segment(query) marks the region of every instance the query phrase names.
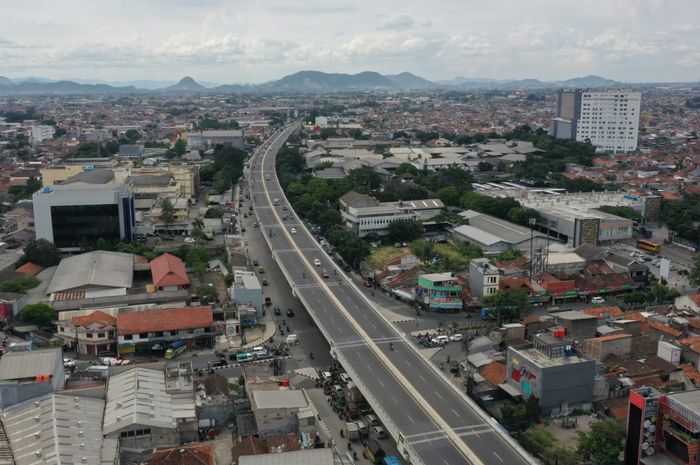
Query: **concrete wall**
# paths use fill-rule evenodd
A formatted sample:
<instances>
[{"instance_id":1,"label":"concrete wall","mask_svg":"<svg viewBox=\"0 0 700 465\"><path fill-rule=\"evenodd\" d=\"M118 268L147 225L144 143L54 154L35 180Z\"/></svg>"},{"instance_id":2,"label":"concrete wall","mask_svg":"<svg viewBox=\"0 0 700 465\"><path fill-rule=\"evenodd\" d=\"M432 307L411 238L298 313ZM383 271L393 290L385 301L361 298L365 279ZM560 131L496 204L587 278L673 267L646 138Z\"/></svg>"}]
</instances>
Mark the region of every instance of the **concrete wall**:
<instances>
[{"instance_id":1,"label":"concrete wall","mask_svg":"<svg viewBox=\"0 0 700 465\"><path fill-rule=\"evenodd\" d=\"M592 359L584 362L545 368L542 373L540 397L541 411L546 415L555 415L564 414L574 408L589 408L593 400L593 394L595 363Z\"/></svg>"},{"instance_id":2,"label":"concrete wall","mask_svg":"<svg viewBox=\"0 0 700 465\"><path fill-rule=\"evenodd\" d=\"M39 383L14 383L10 382L6 383L0 384L0 408L6 408L41 396L53 392L53 388L52 384L47 382Z\"/></svg>"},{"instance_id":3,"label":"concrete wall","mask_svg":"<svg viewBox=\"0 0 700 465\"><path fill-rule=\"evenodd\" d=\"M629 355L631 351L632 339L632 335L623 335L627 337L606 340L603 338L598 338L588 339L584 341L584 351L592 357L599 361L604 360L607 356L612 354L622 358L624 358Z\"/></svg>"},{"instance_id":4,"label":"concrete wall","mask_svg":"<svg viewBox=\"0 0 700 465\"><path fill-rule=\"evenodd\" d=\"M259 436L264 437L298 432L298 422L297 415L298 409L289 409L285 408L273 409L267 409L259 410L254 407L254 410Z\"/></svg>"}]
</instances>

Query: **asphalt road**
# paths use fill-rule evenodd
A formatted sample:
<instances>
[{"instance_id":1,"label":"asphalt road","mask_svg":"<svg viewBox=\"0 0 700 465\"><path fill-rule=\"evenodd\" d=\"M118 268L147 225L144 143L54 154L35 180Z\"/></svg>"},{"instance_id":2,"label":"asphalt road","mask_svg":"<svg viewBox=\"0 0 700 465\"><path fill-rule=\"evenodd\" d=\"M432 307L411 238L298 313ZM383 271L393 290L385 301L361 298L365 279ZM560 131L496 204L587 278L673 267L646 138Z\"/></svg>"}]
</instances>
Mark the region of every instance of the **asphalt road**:
<instances>
[{"instance_id":1,"label":"asphalt road","mask_svg":"<svg viewBox=\"0 0 700 465\"><path fill-rule=\"evenodd\" d=\"M417 352L411 341L386 320L379 313L324 253L291 210L288 221L281 221L284 196L275 176L274 159L277 151L291 131L287 130L267 143L252 159L249 174L251 197L262 233L267 235L277 261L287 272L290 283L309 305L309 309L327 334L332 349L346 360L360 385L364 385L388 416L384 421L390 420L401 431L399 441L409 445L418 457L417 463L455 465L465 463L496 465L532 463L531 459L523 456L497 430L492 421L451 384L430 362ZM325 268L331 277L325 280L320 272ZM280 199L280 206L273 206L273 199ZM320 261L320 266L313 265L315 260Z\"/></svg>"}]
</instances>

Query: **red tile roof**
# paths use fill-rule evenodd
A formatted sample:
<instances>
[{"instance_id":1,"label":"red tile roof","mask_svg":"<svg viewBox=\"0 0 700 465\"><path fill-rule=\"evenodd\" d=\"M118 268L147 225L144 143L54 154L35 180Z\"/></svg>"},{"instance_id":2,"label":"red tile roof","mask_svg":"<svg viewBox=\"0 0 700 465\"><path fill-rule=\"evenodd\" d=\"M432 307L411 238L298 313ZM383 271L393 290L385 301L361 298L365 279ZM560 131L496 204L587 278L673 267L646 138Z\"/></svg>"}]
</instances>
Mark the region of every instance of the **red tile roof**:
<instances>
[{"instance_id":1,"label":"red tile roof","mask_svg":"<svg viewBox=\"0 0 700 465\"><path fill-rule=\"evenodd\" d=\"M480 371L480 374L490 383L495 386L504 383L506 380L506 366L502 363L494 361L484 366Z\"/></svg>"},{"instance_id":2,"label":"red tile roof","mask_svg":"<svg viewBox=\"0 0 700 465\"><path fill-rule=\"evenodd\" d=\"M652 319L648 319L648 323L650 327L659 331L666 334L676 338L680 337L683 333L682 331L672 328L672 327L654 320Z\"/></svg>"},{"instance_id":3,"label":"red tile roof","mask_svg":"<svg viewBox=\"0 0 700 465\"><path fill-rule=\"evenodd\" d=\"M79 316L73 317L71 321L74 326L86 326L94 322L106 323L112 326L116 326L118 319L104 312L98 310L84 316Z\"/></svg>"},{"instance_id":4,"label":"red tile roof","mask_svg":"<svg viewBox=\"0 0 700 465\"><path fill-rule=\"evenodd\" d=\"M685 364L680 364L679 366L683 371L685 376L694 384L700 388L700 373L690 362Z\"/></svg>"},{"instance_id":5,"label":"red tile roof","mask_svg":"<svg viewBox=\"0 0 700 465\"><path fill-rule=\"evenodd\" d=\"M153 456L148 460L144 462L144 465L216 465L216 461L210 443L193 443L179 446L172 448L157 450Z\"/></svg>"},{"instance_id":6,"label":"red tile roof","mask_svg":"<svg viewBox=\"0 0 700 465\"><path fill-rule=\"evenodd\" d=\"M188 307L137 311L120 313L117 318L118 334L120 335L151 332L172 331L211 327L213 322L212 311L211 306L201 306L199 307Z\"/></svg>"},{"instance_id":7,"label":"red tile roof","mask_svg":"<svg viewBox=\"0 0 700 465\"><path fill-rule=\"evenodd\" d=\"M584 310L586 314L595 316L601 319L608 317L619 317L623 315L622 310L617 306L606 306L604 307L595 307Z\"/></svg>"},{"instance_id":8,"label":"red tile roof","mask_svg":"<svg viewBox=\"0 0 700 465\"><path fill-rule=\"evenodd\" d=\"M153 260L150 263L154 286L158 287L181 286L186 286L190 284L185 268L185 266L181 259L170 254L166 253Z\"/></svg>"},{"instance_id":9,"label":"red tile roof","mask_svg":"<svg viewBox=\"0 0 700 465\"><path fill-rule=\"evenodd\" d=\"M680 343L685 346L690 350L696 353L700 353L700 336L692 336L694 337L690 337L683 339L679 340Z\"/></svg>"},{"instance_id":10,"label":"red tile roof","mask_svg":"<svg viewBox=\"0 0 700 465\"><path fill-rule=\"evenodd\" d=\"M16 272L24 274L30 276L35 276L44 269L40 266L31 262L28 262L17 268Z\"/></svg>"}]
</instances>

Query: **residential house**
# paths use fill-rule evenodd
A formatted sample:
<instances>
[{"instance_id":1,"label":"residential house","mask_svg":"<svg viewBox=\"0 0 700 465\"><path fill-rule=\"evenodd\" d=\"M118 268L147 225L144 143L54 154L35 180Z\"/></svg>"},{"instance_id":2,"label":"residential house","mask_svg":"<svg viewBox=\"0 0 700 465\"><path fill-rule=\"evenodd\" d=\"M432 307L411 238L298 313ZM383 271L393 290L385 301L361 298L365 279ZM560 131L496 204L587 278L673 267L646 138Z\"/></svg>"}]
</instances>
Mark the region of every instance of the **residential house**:
<instances>
[{"instance_id":1,"label":"residential house","mask_svg":"<svg viewBox=\"0 0 700 465\"><path fill-rule=\"evenodd\" d=\"M190 282L183 261L179 258L168 253L166 253L151 261L150 265L153 281L153 285L156 291L169 291L189 288Z\"/></svg>"},{"instance_id":2,"label":"residential house","mask_svg":"<svg viewBox=\"0 0 700 465\"><path fill-rule=\"evenodd\" d=\"M252 306L255 310L257 319L262 317L263 305L263 298L262 287L256 273L237 269L233 271L233 281L229 290L230 296L239 306L244 305L248 308Z\"/></svg>"},{"instance_id":3,"label":"residential house","mask_svg":"<svg viewBox=\"0 0 700 465\"><path fill-rule=\"evenodd\" d=\"M471 259L469 265L469 285L473 295L479 298L487 297L493 294L499 290L500 273L499 269L492 265L488 259L483 258Z\"/></svg>"},{"instance_id":4,"label":"residential house","mask_svg":"<svg viewBox=\"0 0 700 465\"><path fill-rule=\"evenodd\" d=\"M415 300L426 308L432 311L460 311L462 308L462 288L457 282L457 278L454 273L448 272L440 273L423 274L419 275L417 284L414 290Z\"/></svg>"},{"instance_id":5,"label":"residential house","mask_svg":"<svg viewBox=\"0 0 700 465\"><path fill-rule=\"evenodd\" d=\"M56 335L64 340L64 344L70 349L76 351L76 345L78 354L95 356L106 353L115 354L117 350L117 318L101 311L95 311L83 316L76 316L70 319L57 322L56 326L57 328Z\"/></svg>"},{"instance_id":6,"label":"residential house","mask_svg":"<svg viewBox=\"0 0 700 465\"><path fill-rule=\"evenodd\" d=\"M308 401L302 390L284 389L278 390L255 390L251 392L251 405L256 420L259 437L265 437L300 432L300 416L310 410Z\"/></svg>"}]
</instances>

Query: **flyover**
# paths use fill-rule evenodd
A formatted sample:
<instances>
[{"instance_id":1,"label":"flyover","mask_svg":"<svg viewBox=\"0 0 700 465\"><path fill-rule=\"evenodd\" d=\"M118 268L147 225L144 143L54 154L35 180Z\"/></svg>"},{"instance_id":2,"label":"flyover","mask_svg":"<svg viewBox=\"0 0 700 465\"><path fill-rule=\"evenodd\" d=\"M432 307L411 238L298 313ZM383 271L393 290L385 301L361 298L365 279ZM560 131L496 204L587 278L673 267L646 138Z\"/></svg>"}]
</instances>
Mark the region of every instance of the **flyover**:
<instances>
[{"instance_id":1,"label":"flyover","mask_svg":"<svg viewBox=\"0 0 700 465\"><path fill-rule=\"evenodd\" d=\"M533 459L515 443L496 421L480 409L419 352L410 339L383 316L326 254L289 205L278 181L275 170L275 156L290 134L299 128L296 123L277 132L256 151L247 170L248 185L257 218L273 256L298 297L329 343L333 354L352 378L396 442L398 449L408 463L426 465L440 464L515 465L534 463ZM329 278L323 279L322 270L328 270ZM290 207L288 213L283 210L284 204ZM288 214L287 220L282 219L284 213ZM318 259L320 266L314 264Z\"/></svg>"}]
</instances>

